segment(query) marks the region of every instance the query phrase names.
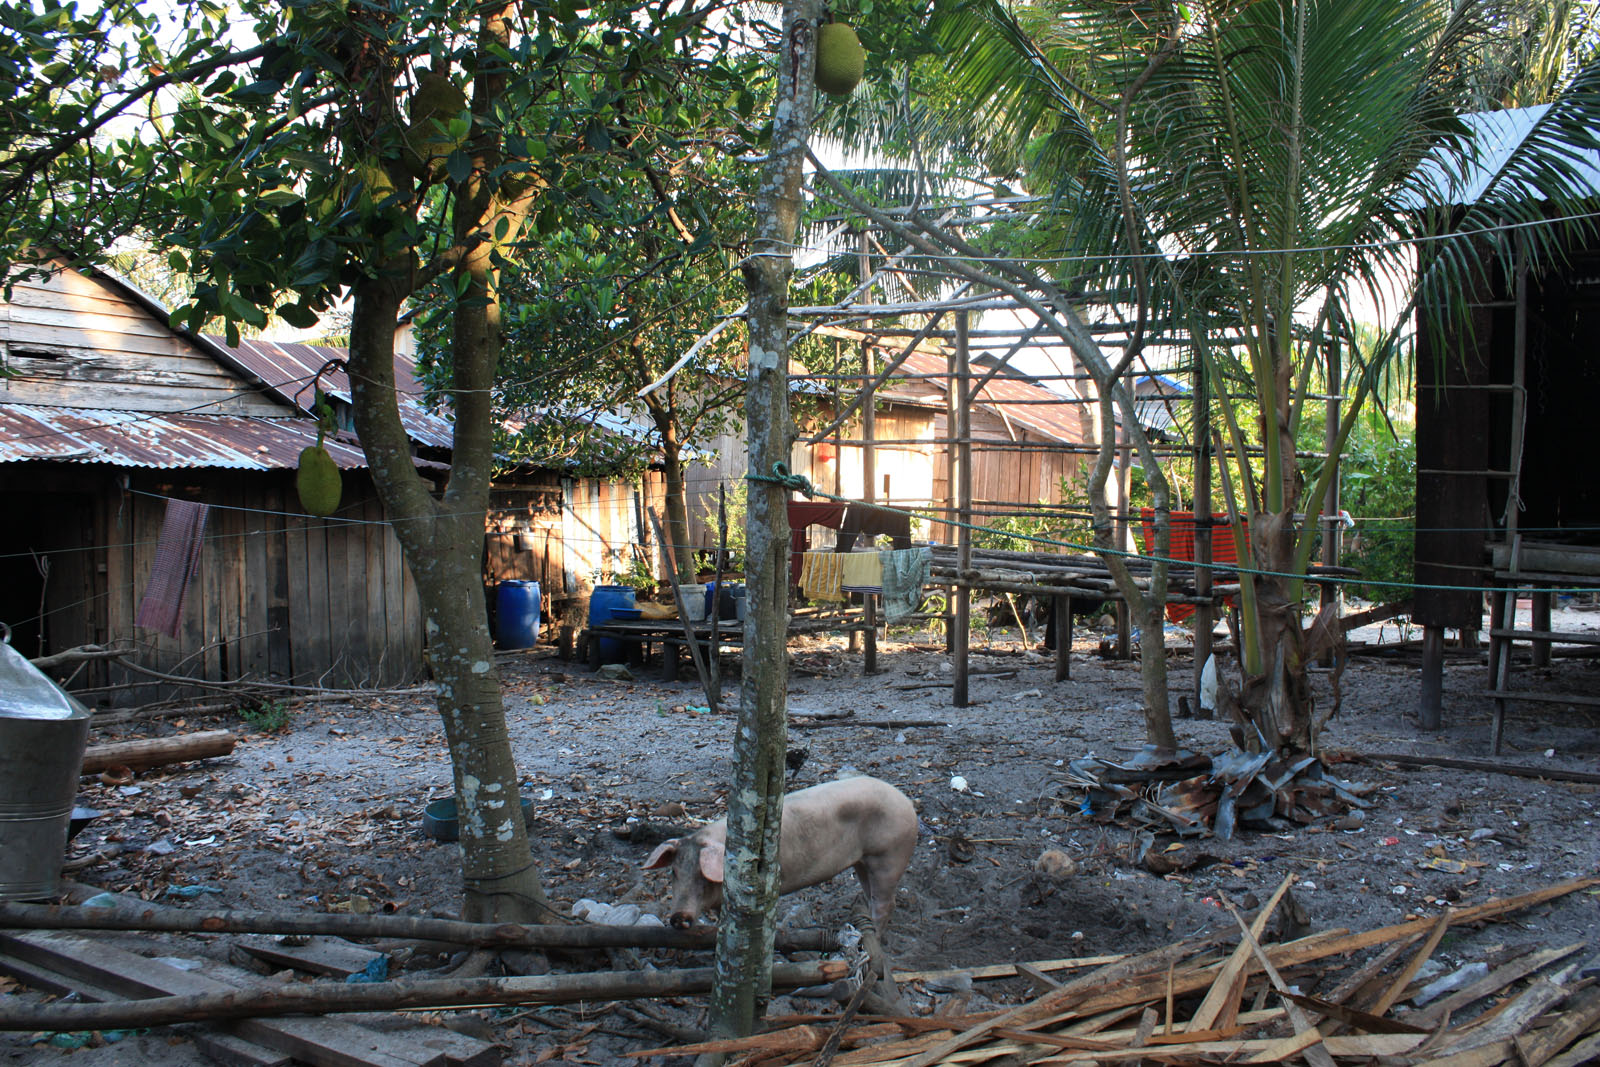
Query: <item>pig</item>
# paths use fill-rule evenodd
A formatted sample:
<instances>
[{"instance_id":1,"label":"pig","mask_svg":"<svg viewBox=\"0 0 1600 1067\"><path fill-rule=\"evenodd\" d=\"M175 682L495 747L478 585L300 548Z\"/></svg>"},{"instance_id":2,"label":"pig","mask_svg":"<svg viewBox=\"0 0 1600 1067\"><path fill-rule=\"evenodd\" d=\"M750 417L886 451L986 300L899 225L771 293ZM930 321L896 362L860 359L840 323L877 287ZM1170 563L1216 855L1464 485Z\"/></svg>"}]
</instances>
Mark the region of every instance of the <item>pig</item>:
<instances>
[{"instance_id":1,"label":"pig","mask_svg":"<svg viewBox=\"0 0 1600 1067\"><path fill-rule=\"evenodd\" d=\"M874 778L863 776L826 782L788 794L784 799L779 845L780 895L827 881L849 866L855 869L878 929L884 931L893 908L895 891L910 862L917 841L918 821L912 802L894 786ZM722 900L727 830L726 819L719 819L686 837L662 842L642 865L645 870L671 865L673 894L670 922L674 927L687 928L703 913L718 909Z\"/></svg>"}]
</instances>

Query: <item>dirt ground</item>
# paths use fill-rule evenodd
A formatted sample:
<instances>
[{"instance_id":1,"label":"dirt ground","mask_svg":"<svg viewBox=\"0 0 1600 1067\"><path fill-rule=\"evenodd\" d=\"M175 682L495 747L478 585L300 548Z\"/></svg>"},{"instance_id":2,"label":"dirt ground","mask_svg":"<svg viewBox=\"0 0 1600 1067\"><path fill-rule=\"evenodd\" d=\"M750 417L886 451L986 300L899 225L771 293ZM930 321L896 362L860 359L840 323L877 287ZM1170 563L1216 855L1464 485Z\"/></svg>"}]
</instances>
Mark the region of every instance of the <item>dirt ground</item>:
<instances>
[{"instance_id":1,"label":"dirt ground","mask_svg":"<svg viewBox=\"0 0 1600 1067\"><path fill-rule=\"evenodd\" d=\"M1157 837L1174 861L1206 854L1217 861L1161 877L1140 867L1130 852L1140 826L1082 814L1083 791L1065 782L1067 762L1091 754L1116 760L1138 753L1143 735L1137 664L1098 658L1099 633L1080 627L1070 681L1054 683L1050 658L1007 631L973 633L971 707L951 707L951 666L938 635L897 631L880 649L880 672L868 677L841 636L794 641L790 748L806 752L790 788L857 772L893 781L917 803L922 835L886 940L898 969L946 968L1140 951L1204 932L1234 929L1218 898L1256 907L1291 872L1312 928L1367 929L1600 871L1595 785L1343 757L1385 753L1487 759L1491 705L1482 653L1452 655L1445 674L1444 729L1424 735L1416 722L1419 672L1414 650L1373 651L1414 635L1391 622L1353 635L1368 646L1344 674L1344 705L1322 736L1331 774L1376 787L1365 818L1218 839ZM150 721L97 731L91 742L229 726L242 736L233 756L149 771L121 788L87 779L79 802L105 812L71 843L75 882L184 908L310 911L371 908L415 915L449 915L459 899L459 848L425 837L419 821L427 802L452 793L445 742L428 695L291 706L288 728L268 734L237 718ZM607 681L543 648L500 657L512 734L548 891L561 909L582 898L665 911L666 874L638 869L650 846L617 836L629 817L688 826L721 815L731 768L732 713L707 714L697 682L662 683L652 668L632 682ZM616 1063L625 1052L670 1042L637 1020L594 1007L483 1014L471 1025L506 1047L506 1062ZM1591 709L1522 704L1508 721L1503 763L1558 771L1600 772L1600 725ZM1444 966L1477 958L1496 945L1600 940L1600 895L1581 891L1502 923L1450 935L1436 956ZM180 1026L143 1033L104 1047L62 1052L30 1034L0 1034L0 1064L205 1063ZM783 928L839 927L857 887L848 875L780 901ZM1589 694L1600 688L1600 660L1560 657L1549 670L1518 667L1518 684ZM136 941L148 955L227 957L228 937L166 937ZM1178 719L1182 745L1212 755L1232 747L1221 722ZM1029 987L1017 979L976 983L969 1010L1028 997ZM1193 666L1184 632L1167 633L1174 693L1187 690ZM660 1017L698 1026L703 1002L692 998L656 1004ZM1064 850L1079 868L1062 879L1034 872L1045 849ZM1558 612L1557 626L1600 631L1600 612L1573 605ZM913 1006L930 1011L948 993L936 984L908 989ZM704 954L640 954L660 968L707 961ZM826 1001L786 996L774 1011L830 1010ZM1318 701L1329 700L1328 674L1317 673ZM0 982L10 997L40 997Z\"/></svg>"}]
</instances>

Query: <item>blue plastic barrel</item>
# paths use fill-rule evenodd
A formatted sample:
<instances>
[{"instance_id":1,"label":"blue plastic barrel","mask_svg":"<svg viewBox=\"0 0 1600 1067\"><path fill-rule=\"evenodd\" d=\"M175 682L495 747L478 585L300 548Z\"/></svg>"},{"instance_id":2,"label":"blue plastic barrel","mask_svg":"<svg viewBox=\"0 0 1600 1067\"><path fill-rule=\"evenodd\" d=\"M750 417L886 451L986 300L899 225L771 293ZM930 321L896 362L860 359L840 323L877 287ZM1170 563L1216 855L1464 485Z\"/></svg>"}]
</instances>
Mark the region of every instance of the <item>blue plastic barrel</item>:
<instances>
[{"instance_id":1,"label":"blue plastic barrel","mask_svg":"<svg viewBox=\"0 0 1600 1067\"><path fill-rule=\"evenodd\" d=\"M594 588L590 598L589 623L591 627L609 622L615 617L614 612L619 609L630 610L635 607L635 589L629 586L611 585L601 585ZM623 662L626 658L626 644L616 639L603 637L598 640L601 663Z\"/></svg>"},{"instance_id":2,"label":"blue plastic barrel","mask_svg":"<svg viewBox=\"0 0 1600 1067\"><path fill-rule=\"evenodd\" d=\"M497 635L499 647L503 649L517 649L533 647L537 644L540 624L540 586L537 581L523 580L505 580L498 584L496 600L498 630Z\"/></svg>"}]
</instances>

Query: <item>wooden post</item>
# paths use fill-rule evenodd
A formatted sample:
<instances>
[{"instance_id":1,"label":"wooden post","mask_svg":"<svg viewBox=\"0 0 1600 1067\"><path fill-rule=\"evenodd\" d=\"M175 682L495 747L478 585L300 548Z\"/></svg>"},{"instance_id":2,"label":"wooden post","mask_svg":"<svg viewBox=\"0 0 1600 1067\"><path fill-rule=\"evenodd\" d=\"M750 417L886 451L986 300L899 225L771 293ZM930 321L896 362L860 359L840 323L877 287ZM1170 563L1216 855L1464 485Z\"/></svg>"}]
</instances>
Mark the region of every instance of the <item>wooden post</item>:
<instances>
[{"instance_id":1,"label":"wooden post","mask_svg":"<svg viewBox=\"0 0 1600 1067\"><path fill-rule=\"evenodd\" d=\"M1530 630L1536 633L1549 634L1552 630L1552 594L1548 592L1532 592L1531 600ZM1532 639L1531 662L1534 667L1550 667L1552 640L1547 637L1537 637Z\"/></svg>"},{"instance_id":2,"label":"wooden post","mask_svg":"<svg viewBox=\"0 0 1600 1067\"><path fill-rule=\"evenodd\" d=\"M723 563L726 552L727 537L726 484L719 483L718 551L714 566L715 576L710 611L710 642L708 647L710 687L714 695L710 707L714 712L721 702L720 605L724 595L723 584L724 580Z\"/></svg>"},{"instance_id":3,"label":"wooden post","mask_svg":"<svg viewBox=\"0 0 1600 1067\"><path fill-rule=\"evenodd\" d=\"M862 500L870 505L876 501L875 439L875 370L870 340L862 340L861 345L863 388L862 414L863 424L862 476ZM873 594L863 594L863 612L866 628L863 632L864 647L863 672L868 675L877 673L876 614L877 604ZM863 283L871 278L868 231L863 230L860 236L859 264ZM870 287L863 295L863 302L872 303ZM871 329L871 320L867 320L863 328Z\"/></svg>"},{"instance_id":4,"label":"wooden post","mask_svg":"<svg viewBox=\"0 0 1600 1067\"><path fill-rule=\"evenodd\" d=\"M941 513L946 520L956 517L955 501L959 467L956 432L958 404L958 355L952 347L947 354L947 374L945 442L946 490ZM945 652L953 658L956 654L956 607L959 591L957 585L946 586L945 617ZM955 526L947 522L941 525L940 539L943 544L958 545Z\"/></svg>"},{"instance_id":5,"label":"wooden post","mask_svg":"<svg viewBox=\"0 0 1600 1067\"><path fill-rule=\"evenodd\" d=\"M718 701L693 623L689 615L675 568L669 568L668 573L674 599L685 634L686 642L708 701L708 705L713 712L717 710ZM666 544L666 538L654 507L649 510L649 518L657 538ZM667 650L671 647L664 641L664 656L675 655Z\"/></svg>"},{"instance_id":6,"label":"wooden post","mask_svg":"<svg viewBox=\"0 0 1600 1067\"><path fill-rule=\"evenodd\" d=\"M1339 565L1342 539L1342 524L1340 520L1340 458L1336 453L1340 416L1340 396L1342 390L1341 352L1337 333L1331 335L1328 347L1324 439L1325 462L1333 465L1335 473L1329 482L1323 506L1323 539L1321 549L1321 560L1324 566L1335 567ZM1320 584L1320 606L1339 605L1341 599L1340 587L1336 582L1325 581ZM1328 648L1318 661L1324 667L1334 666L1334 649ZM1442 668L1442 633L1440 648Z\"/></svg>"},{"instance_id":7,"label":"wooden post","mask_svg":"<svg viewBox=\"0 0 1600 1067\"><path fill-rule=\"evenodd\" d=\"M968 342L969 312L962 311L956 315L956 373L950 384L950 394L956 398L956 422L952 433L957 479L954 491L957 521L957 571L964 573L972 568L971 507L972 481L971 452L970 402L967 390L970 377ZM969 645L971 606L970 588L964 585L956 589L953 653L954 661L953 704L958 707L968 706L969 700Z\"/></svg>"},{"instance_id":8,"label":"wooden post","mask_svg":"<svg viewBox=\"0 0 1600 1067\"><path fill-rule=\"evenodd\" d=\"M1070 653L1072 642L1072 619L1070 595L1058 594L1051 598L1051 609L1054 613L1055 649L1055 665L1054 680L1058 682L1070 679Z\"/></svg>"},{"instance_id":9,"label":"wooden post","mask_svg":"<svg viewBox=\"0 0 1600 1067\"><path fill-rule=\"evenodd\" d=\"M1444 651L1443 626L1425 625L1423 639L1420 690L1419 723L1422 729L1431 731L1440 729L1442 720L1442 680Z\"/></svg>"},{"instance_id":10,"label":"wooden post","mask_svg":"<svg viewBox=\"0 0 1600 1067\"><path fill-rule=\"evenodd\" d=\"M1509 592L1497 590L1489 594L1489 688L1493 690L1499 687L1499 645L1503 638L1494 635L1505 627L1509 608L1514 622L1515 594L1514 589Z\"/></svg>"},{"instance_id":11,"label":"wooden post","mask_svg":"<svg viewBox=\"0 0 1600 1067\"><path fill-rule=\"evenodd\" d=\"M1120 460L1116 474L1119 500L1119 516L1115 525L1116 548L1127 553L1131 547L1131 468L1132 448L1131 439L1125 439L1119 450ZM1116 644L1115 659L1125 661L1132 658L1131 637L1133 605L1119 598L1116 603ZM1130 395L1135 391L1131 372L1127 385ZM1164 634L1155 634L1155 639L1164 643ZM1152 635L1142 635L1148 640Z\"/></svg>"}]
</instances>

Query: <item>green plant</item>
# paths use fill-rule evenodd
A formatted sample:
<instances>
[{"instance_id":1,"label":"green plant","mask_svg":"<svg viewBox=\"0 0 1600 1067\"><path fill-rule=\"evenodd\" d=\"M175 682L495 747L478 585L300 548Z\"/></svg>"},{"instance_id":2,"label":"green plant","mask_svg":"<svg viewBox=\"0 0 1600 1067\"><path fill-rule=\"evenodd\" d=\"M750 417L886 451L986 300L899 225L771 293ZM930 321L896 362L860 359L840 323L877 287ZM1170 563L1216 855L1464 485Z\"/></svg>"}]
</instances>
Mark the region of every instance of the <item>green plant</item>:
<instances>
[{"instance_id":1,"label":"green plant","mask_svg":"<svg viewBox=\"0 0 1600 1067\"><path fill-rule=\"evenodd\" d=\"M660 584L648 560L642 553L635 552L628 558L625 566L619 566L623 561L619 558L613 560L613 569L601 569L594 572L592 578L595 585L606 584L627 586L640 591L653 591Z\"/></svg>"},{"instance_id":2,"label":"green plant","mask_svg":"<svg viewBox=\"0 0 1600 1067\"><path fill-rule=\"evenodd\" d=\"M257 703L240 709L240 717L255 730L266 733L276 733L286 731L291 722L291 713L286 702L279 700L269 700L263 699Z\"/></svg>"},{"instance_id":3,"label":"green plant","mask_svg":"<svg viewBox=\"0 0 1600 1067\"><path fill-rule=\"evenodd\" d=\"M1381 603L1396 602L1410 594L1406 586L1414 580L1414 541L1416 466L1414 438L1403 434L1397 438L1357 441L1345 458L1342 479L1343 508L1357 517L1358 529L1349 546L1345 561L1361 571L1363 577L1382 584L1354 584L1347 591L1364 599Z\"/></svg>"},{"instance_id":4,"label":"green plant","mask_svg":"<svg viewBox=\"0 0 1600 1067\"><path fill-rule=\"evenodd\" d=\"M1059 547L1058 543L1085 545L1092 543L1093 533L1089 520L1085 478L1081 475L1075 483L1064 477L1059 480L1060 505L1052 505L1041 499L1039 511L998 516L988 520L983 530L973 532L973 547L1032 552L1049 552ZM1083 551L1070 548L1066 551Z\"/></svg>"},{"instance_id":5,"label":"green plant","mask_svg":"<svg viewBox=\"0 0 1600 1067\"><path fill-rule=\"evenodd\" d=\"M724 568L731 573L743 572L746 565L746 520L748 501L745 482L741 479L728 489L726 496L726 546L728 557ZM708 529L716 532L719 522L719 506L715 497L707 495L703 503L703 519Z\"/></svg>"}]
</instances>

